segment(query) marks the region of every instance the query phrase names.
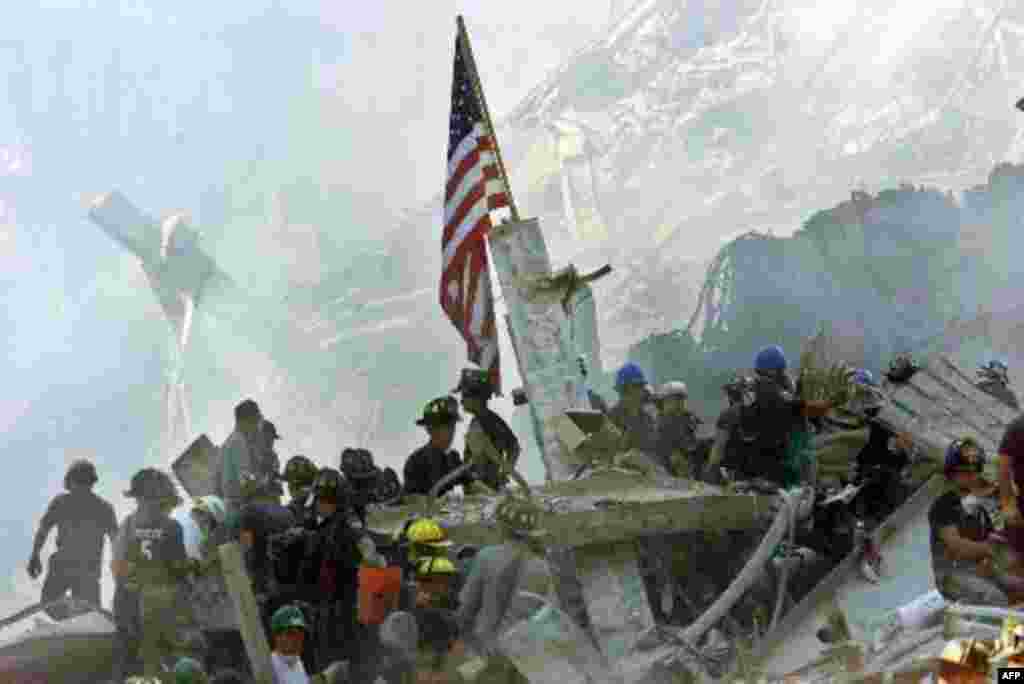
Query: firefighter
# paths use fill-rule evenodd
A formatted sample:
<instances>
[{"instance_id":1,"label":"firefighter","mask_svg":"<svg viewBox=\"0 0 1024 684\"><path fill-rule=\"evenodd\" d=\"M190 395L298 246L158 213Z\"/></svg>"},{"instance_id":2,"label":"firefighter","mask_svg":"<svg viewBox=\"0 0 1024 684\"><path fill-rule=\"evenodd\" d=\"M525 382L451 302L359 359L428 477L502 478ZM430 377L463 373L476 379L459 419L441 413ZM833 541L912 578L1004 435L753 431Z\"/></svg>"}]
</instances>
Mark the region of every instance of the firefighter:
<instances>
[{"instance_id":1,"label":"firefighter","mask_svg":"<svg viewBox=\"0 0 1024 684\"><path fill-rule=\"evenodd\" d=\"M486 405L495 393L487 370L463 369L459 384L452 393L462 393L462 408L473 416L465 437L464 461L472 464L474 479L495 491L503 489L509 480L505 473L514 469L521 452L521 446L515 434L504 420Z\"/></svg>"},{"instance_id":2,"label":"firefighter","mask_svg":"<svg viewBox=\"0 0 1024 684\"><path fill-rule=\"evenodd\" d=\"M417 660L416 672L427 674L429 679L437 684L458 682L457 668L466 660L464 645L460 638L456 615L452 608L454 601L453 591L457 580L457 569L449 559L443 556L422 557L416 564L416 597L413 612L418 628Z\"/></svg>"},{"instance_id":3,"label":"firefighter","mask_svg":"<svg viewBox=\"0 0 1024 684\"><path fill-rule=\"evenodd\" d=\"M457 476L453 475L463 464L458 452L452 449L457 423L461 421L457 401L449 396L437 398L429 402L424 408L422 417L415 423L425 428L429 436L428 443L411 454L406 461L404 468L404 478L405 494L427 495L448 476L453 476L446 484L442 485L436 495L442 496L455 487L461 485L464 491L468 488L472 488L473 481L469 473L464 472Z\"/></svg>"},{"instance_id":4,"label":"firefighter","mask_svg":"<svg viewBox=\"0 0 1024 684\"><path fill-rule=\"evenodd\" d=\"M295 455L287 462L282 477L287 486L290 500L287 505L298 523L302 524L311 512L310 503L310 498L312 487L316 479L318 472L317 468L313 462L303 455Z\"/></svg>"},{"instance_id":5,"label":"firefighter","mask_svg":"<svg viewBox=\"0 0 1024 684\"><path fill-rule=\"evenodd\" d=\"M505 684L527 684L527 680L507 657L501 654L496 646L498 638L512 617L506 613L511 599L520 588L514 578L523 576L529 560L545 556L544 541L548 533L538 527L541 510L532 501L508 497L498 506L495 515L505 541L501 545L485 547L478 554L458 599L457 622L462 639L470 649L486 660L486 671L479 676L479 681L498 682Z\"/></svg>"},{"instance_id":6,"label":"firefighter","mask_svg":"<svg viewBox=\"0 0 1024 684\"><path fill-rule=\"evenodd\" d=\"M314 484L315 516L307 520L306 527L309 532L300 577L306 600L316 607L315 663L318 669L335 660L352 660L351 648L356 642L356 604L358 585L358 569L364 560L360 532L352 526L350 518L351 487L338 470L323 468Z\"/></svg>"},{"instance_id":7,"label":"firefighter","mask_svg":"<svg viewBox=\"0 0 1024 684\"><path fill-rule=\"evenodd\" d=\"M185 650L178 633L181 615L179 606L188 605L183 599L182 584L191 566L186 553L181 525L170 516L171 511L182 502L169 475L157 469L147 468L136 473L125 496L137 499L137 510L126 519L119 533L112 565L115 576L137 591L139 637L139 649L145 677L156 677L162 670L163 657Z\"/></svg>"},{"instance_id":8,"label":"firefighter","mask_svg":"<svg viewBox=\"0 0 1024 684\"><path fill-rule=\"evenodd\" d=\"M696 478L703 466L695 461L697 449L697 429L701 422L699 418L687 410L688 389L685 383L680 381L671 381L661 386L656 396L658 412L657 435L657 454L660 462L673 476L685 478Z\"/></svg>"},{"instance_id":9,"label":"firefighter","mask_svg":"<svg viewBox=\"0 0 1024 684\"><path fill-rule=\"evenodd\" d=\"M29 575L35 580L42 571L39 553L53 527L57 527L56 552L49 558L47 575L42 589L41 602L49 603L61 598L69 589L73 598L87 602L97 607L101 605L100 576L104 538L109 538L112 545L117 533L116 515L111 504L94 493L93 488L98 479L95 467L90 461L80 460L70 464L64 479L65 492L56 496L50 503L43 517L36 535L28 566ZM55 609L47 609L50 618L59 619L66 616Z\"/></svg>"}]
</instances>

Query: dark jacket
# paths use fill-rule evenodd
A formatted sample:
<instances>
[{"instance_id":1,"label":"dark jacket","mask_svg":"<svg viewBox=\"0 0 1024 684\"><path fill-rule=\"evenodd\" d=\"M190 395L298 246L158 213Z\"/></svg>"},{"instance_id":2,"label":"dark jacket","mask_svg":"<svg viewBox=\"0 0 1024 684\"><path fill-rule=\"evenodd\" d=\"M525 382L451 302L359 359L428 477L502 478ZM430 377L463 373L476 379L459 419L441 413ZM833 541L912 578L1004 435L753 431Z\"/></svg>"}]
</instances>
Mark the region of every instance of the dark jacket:
<instances>
[{"instance_id":1,"label":"dark jacket","mask_svg":"<svg viewBox=\"0 0 1024 684\"><path fill-rule=\"evenodd\" d=\"M515 467L520 453L520 444L515 434L501 416L489 409L485 409L474 417L473 422L478 424L510 467ZM499 470L497 466L485 457L475 459L467 443L465 454L466 462L474 461L473 476L495 490L502 488L507 483L499 475Z\"/></svg>"},{"instance_id":2,"label":"dark jacket","mask_svg":"<svg viewBox=\"0 0 1024 684\"><path fill-rule=\"evenodd\" d=\"M463 464L458 452L451 450L444 452L427 444L414 452L408 457L404 469L404 493L428 495L432 487L444 477ZM449 483L437 495L442 496L457 486L471 484L472 478L468 473Z\"/></svg>"},{"instance_id":3,"label":"dark jacket","mask_svg":"<svg viewBox=\"0 0 1024 684\"><path fill-rule=\"evenodd\" d=\"M358 568L362 561L362 555L358 547L359 533L349 525L345 511L340 510L328 519L318 520L314 517L306 521L305 528L313 533L308 537L302 566L300 570L300 582L309 602L333 601L354 602L358 583Z\"/></svg>"}]
</instances>

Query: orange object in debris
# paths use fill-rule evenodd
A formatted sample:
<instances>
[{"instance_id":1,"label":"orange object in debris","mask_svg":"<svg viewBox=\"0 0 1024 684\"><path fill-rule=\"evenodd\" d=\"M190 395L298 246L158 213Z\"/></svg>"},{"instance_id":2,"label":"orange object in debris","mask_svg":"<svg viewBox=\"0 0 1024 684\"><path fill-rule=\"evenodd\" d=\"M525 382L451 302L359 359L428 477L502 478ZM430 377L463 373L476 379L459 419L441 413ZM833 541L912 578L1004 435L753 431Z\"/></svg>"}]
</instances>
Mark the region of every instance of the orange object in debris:
<instances>
[{"instance_id":1,"label":"orange object in debris","mask_svg":"<svg viewBox=\"0 0 1024 684\"><path fill-rule=\"evenodd\" d=\"M358 617L361 624L370 625L381 624L390 612L397 607L401 586L402 575L400 567L387 567L381 568L375 567L363 566L359 568L358 579Z\"/></svg>"}]
</instances>

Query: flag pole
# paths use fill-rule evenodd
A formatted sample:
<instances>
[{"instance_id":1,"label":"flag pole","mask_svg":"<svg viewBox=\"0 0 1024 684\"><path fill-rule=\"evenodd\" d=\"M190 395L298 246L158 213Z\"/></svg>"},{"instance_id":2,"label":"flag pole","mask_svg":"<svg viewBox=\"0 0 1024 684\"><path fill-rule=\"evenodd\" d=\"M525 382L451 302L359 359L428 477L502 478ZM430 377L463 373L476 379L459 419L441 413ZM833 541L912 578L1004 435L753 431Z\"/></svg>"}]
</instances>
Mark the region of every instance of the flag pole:
<instances>
[{"instance_id":1,"label":"flag pole","mask_svg":"<svg viewBox=\"0 0 1024 684\"><path fill-rule=\"evenodd\" d=\"M462 52L462 57L466 63L474 90L480 104L484 120L484 124L493 144L498 168L507 192L512 221L519 222L519 215L501 153L497 138L485 99L482 86L473 55L469 38L462 15L457 15L457 26L459 39L458 44Z\"/></svg>"}]
</instances>

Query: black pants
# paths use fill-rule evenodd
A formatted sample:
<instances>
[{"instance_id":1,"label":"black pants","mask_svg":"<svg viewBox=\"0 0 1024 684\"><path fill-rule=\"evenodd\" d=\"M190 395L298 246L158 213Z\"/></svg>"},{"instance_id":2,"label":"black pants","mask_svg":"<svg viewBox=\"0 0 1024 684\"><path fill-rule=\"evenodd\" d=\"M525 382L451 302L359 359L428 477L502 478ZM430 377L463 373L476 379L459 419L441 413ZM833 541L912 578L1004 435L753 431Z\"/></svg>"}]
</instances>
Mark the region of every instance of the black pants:
<instances>
[{"instance_id":1,"label":"black pants","mask_svg":"<svg viewBox=\"0 0 1024 684\"><path fill-rule=\"evenodd\" d=\"M56 554L49 558L47 573L41 593L41 602L47 603L60 599L70 590L73 598L86 601L96 606L101 606L100 573L100 564L63 559ZM47 611L51 618L60 620L63 616Z\"/></svg>"},{"instance_id":2,"label":"black pants","mask_svg":"<svg viewBox=\"0 0 1024 684\"><path fill-rule=\"evenodd\" d=\"M142 631L140 604L138 592L125 588L122 583L118 583L115 588L113 607L116 628L114 654L114 681L122 681L129 676L141 672L141 665L138 658L138 652Z\"/></svg>"},{"instance_id":3,"label":"black pants","mask_svg":"<svg viewBox=\"0 0 1024 684\"><path fill-rule=\"evenodd\" d=\"M207 654L204 665L206 672L212 676L217 672L224 669L229 669L237 671L245 675L251 675L251 669L244 642L239 630L204 630L203 634L207 645Z\"/></svg>"}]
</instances>

